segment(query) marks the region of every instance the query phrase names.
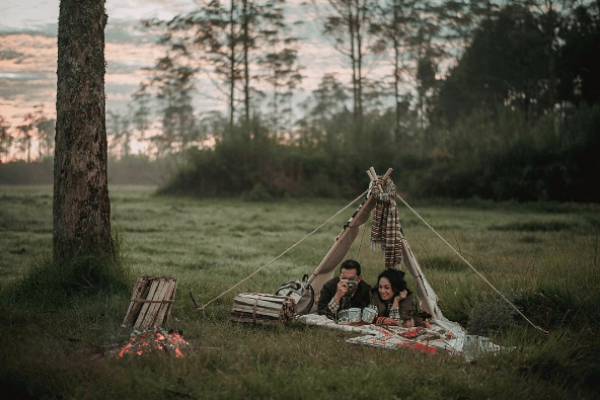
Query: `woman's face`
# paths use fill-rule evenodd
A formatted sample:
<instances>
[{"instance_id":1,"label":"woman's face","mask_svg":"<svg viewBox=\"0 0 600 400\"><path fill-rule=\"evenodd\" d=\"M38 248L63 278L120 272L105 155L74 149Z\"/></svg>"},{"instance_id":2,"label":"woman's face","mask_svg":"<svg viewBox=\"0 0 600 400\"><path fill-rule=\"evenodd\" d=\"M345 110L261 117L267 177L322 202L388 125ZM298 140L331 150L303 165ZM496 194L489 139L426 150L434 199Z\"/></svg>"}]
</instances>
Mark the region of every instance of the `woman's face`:
<instances>
[{"instance_id":1,"label":"woman's face","mask_svg":"<svg viewBox=\"0 0 600 400\"><path fill-rule=\"evenodd\" d=\"M380 296L384 301L390 300L393 298L394 294L391 283L390 282L387 278L383 277L379 280L378 284L378 288Z\"/></svg>"}]
</instances>

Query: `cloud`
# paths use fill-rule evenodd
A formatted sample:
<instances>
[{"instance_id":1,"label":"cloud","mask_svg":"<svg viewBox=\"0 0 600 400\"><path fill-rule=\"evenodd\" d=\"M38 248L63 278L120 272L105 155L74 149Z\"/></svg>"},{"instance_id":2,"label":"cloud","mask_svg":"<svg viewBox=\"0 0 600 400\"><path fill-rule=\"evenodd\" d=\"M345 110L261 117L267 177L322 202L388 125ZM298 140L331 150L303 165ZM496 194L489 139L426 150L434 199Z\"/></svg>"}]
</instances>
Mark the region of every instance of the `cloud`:
<instances>
[{"instance_id":1,"label":"cloud","mask_svg":"<svg viewBox=\"0 0 600 400\"><path fill-rule=\"evenodd\" d=\"M35 105L43 104L47 113L54 114L54 110L56 86L56 40L41 34L31 34L18 33L0 35L0 84L0 97L2 101L0 105L0 114L6 117L13 126L17 125L25 114L31 111Z\"/></svg>"},{"instance_id":2,"label":"cloud","mask_svg":"<svg viewBox=\"0 0 600 400\"><path fill-rule=\"evenodd\" d=\"M40 33L40 30L45 30L48 24L56 23L58 20L59 0L18 0L5 5L0 8L0 31L17 33L27 31Z\"/></svg>"},{"instance_id":3,"label":"cloud","mask_svg":"<svg viewBox=\"0 0 600 400\"><path fill-rule=\"evenodd\" d=\"M139 21L143 19L157 18L163 20L168 20L180 13L191 11L197 7L197 3L192 0L121 0L112 2L108 1L106 4L107 13L109 16L109 20L128 21Z\"/></svg>"},{"instance_id":4,"label":"cloud","mask_svg":"<svg viewBox=\"0 0 600 400\"><path fill-rule=\"evenodd\" d=\"M12 33L0 34L0 98L11 102L2 105L0 113L12 120L19 119L25 109L39 103L47 104L46 111L54 107L56 92L57 39L40 34ZM105 77L107 94L109 98L108 107L121 107L125 104L120 101L112 105L110 93L114 89L120 92L126 91L130 94L137 89L142 76L139 72L139 68L151 66L156 58L162 55L162 51L150 42L141 41L136 39L130 42L123 40L116 42L107 41L105 49L105 59L107 63L107 73ZM123 32L132 27L120 25L119 29ZM18 107L15 101L20 101L23 106Z\"/></svg>"},{"instance_id":5,"label":"cloud","mask_svg":"<svg viewBox=\"0 0 600 400\"><path fill-rule=\"evenodd\" d=\"M16 73L26 71L51 71L56 69L56 39L47 37L40 34L31 34L17 33L15 34L4 34L0 35L0 54L7 54L10 56L0 58L0 70L4 72L11 72Z\"/></svg>"},{"instance_id":6,"label":"cloud","mask_svg":"<svg viewBox=\"0 0 600 400\"><path fill-rule=\"evenodd\" d=\"M0 114L17 121L36 104L43 104L47 113L54 113L56 93L58 0L21 0L0 8ZM157 35L141 29L141 20L150 18L169 19L180 13L188 12L199 6L195 0L109 0L106 4L109 19L105 31L105 57L107 64L106 82L107 110L125 110L133 93L145 75L141 68L152 66L156 59L164 55L164 50L154 44ZM289 24L302 20L302 24L293 25L294 35L300 38L299 61L304 68L301 72L305 77L294 99L300 101L317 88L324 74L335 73L338 79L349 86L351 79L351 69L348 59L334 49L331 39L324 36L320 17L327 2L323 0L317 1L318 7L303 4L305 0L286 0L286 17ZM200 75L196 85L198 92L193 102L198 111L217 110L225 111L227 107L225 99L211 82L205 71ZM386 62L364 66L369 78L383 77L392 71ZM272 89L264 83L255 83L258 89L270 94ZM254 73L259 67L255 64L250 67Z\"/></svg>"}]
</instances>

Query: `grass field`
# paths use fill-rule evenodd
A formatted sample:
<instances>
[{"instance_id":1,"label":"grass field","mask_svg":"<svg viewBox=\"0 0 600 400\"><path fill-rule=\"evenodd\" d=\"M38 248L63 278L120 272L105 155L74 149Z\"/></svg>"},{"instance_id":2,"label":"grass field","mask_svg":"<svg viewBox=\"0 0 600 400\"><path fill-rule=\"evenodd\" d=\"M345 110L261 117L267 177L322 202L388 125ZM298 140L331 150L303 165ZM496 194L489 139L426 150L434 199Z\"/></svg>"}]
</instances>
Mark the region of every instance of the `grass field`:
<instances>
[{"instance_id":1,"label":"grass field","mask_svg":"<svg viewBox=\"0 0 600 400\"><path fill-rule=\"evenodd\" d=\"M529 326L405 207L399 204L399 214L407 239L437 295L443 314L475 333L492 336L497 344L517 347L510 353L484 356L471 363L445 355L429 355L402 348L394 351L352 346L344 342L352 334L294 323L276 327L242 325L228 322L234 295L243 291L272 293L283 283L311 272L331 247L333 238L354 210L354 206L271 265L206 309L205 317L199 321L187 292L193 291L201 304L209 301L284 251L352 200L288 200L281 202L253 203L232 199L197 199L154 196L152 187L110 187L112 225L119 244L122 265L129 271L128 288L91 296L47 299L34 293L19 293L20 284L50 259L52 238L52 187L0 187L0 387L3 398L61 399L320 399L324 398L447 399L509 398L514 399L600 399L600 239L600 206L545 203L526 204L474 201L452 202L436 200L414 202L413 207L534 322L550 332L546 337ZM180 282L169 328L181 330L194 349L183 360L154 355L116 359L109 354L127 341L130 331L121 327L135 278L142 275L171 276ZM361 244L360 236L348 256L362 262L364 279L372 284L383 267L382 255L369 249L368 235Z\"/></svg>"}]
</instances>

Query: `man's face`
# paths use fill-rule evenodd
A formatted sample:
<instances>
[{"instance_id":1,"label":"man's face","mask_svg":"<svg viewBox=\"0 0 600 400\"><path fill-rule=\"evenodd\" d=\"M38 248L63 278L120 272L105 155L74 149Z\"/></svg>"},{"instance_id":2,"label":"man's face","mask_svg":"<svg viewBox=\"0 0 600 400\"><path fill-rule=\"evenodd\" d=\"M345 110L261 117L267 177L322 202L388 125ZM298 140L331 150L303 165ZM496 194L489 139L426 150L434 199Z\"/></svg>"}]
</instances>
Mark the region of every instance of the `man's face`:
<instances>
[{"instance_id":1,"label":"man's face","mask_svg":"<svg viewBox=\"0 0 600 400\"><path fill-rule=\"evenodd\" d=\"M357 275L357 270L355 269L342 269L340 273L340 279L343 280L354 280L358 282L362 279L362 275Z\"/></svg>"}]
</instances>

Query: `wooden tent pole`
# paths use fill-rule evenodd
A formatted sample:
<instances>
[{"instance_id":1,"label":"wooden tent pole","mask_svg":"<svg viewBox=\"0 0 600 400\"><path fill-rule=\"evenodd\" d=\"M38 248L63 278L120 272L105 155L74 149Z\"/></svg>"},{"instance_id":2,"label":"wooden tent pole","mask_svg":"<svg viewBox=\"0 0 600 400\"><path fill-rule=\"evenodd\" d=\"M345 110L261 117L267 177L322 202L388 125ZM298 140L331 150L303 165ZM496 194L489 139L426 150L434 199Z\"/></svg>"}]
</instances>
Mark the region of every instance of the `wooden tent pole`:
<instances>
[{"instance_id":1,"label":"wooden tent pole","mask_svg":"<svg viewBox=\"0 0 600 400\"><path fill-rule=\"evenodd\" d=\"M384 181L388 179L388 178L391 174L393 170L392 168L389 168L383 177L383 179Z\"/></svg>"},{"instance_id":2,"label":"wooden tent pole","mask_svg":"<svg viewBox=\"0 0 600 400\"><path fill-rule=\"evenodd\" d=\"M341 263L348 253L352 244L359 234L360 230L367 221L371 213L375 206L375 198L370 194L356 214L350 224L344 227L342 231L336 237L335 242L311 276L307 282L313 287L317 300L322 285L333 276L333 272L337 266ZM378 178L376 172L372 166L366 172L371 180L377 182ZM383 177L383 180L387 180L394 169L389 168ZM379 191L383 192L381 186Z\"/></svg>"}]
</instances>

